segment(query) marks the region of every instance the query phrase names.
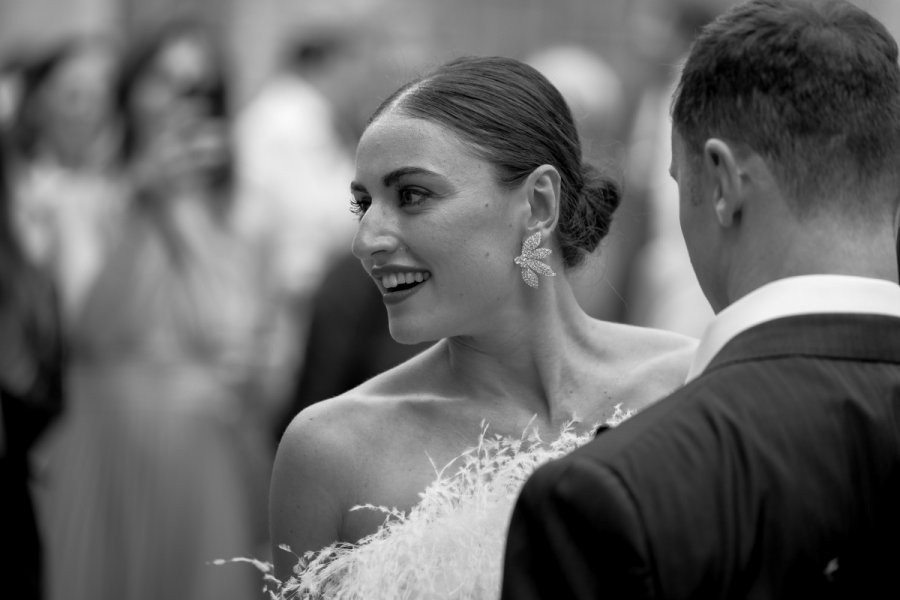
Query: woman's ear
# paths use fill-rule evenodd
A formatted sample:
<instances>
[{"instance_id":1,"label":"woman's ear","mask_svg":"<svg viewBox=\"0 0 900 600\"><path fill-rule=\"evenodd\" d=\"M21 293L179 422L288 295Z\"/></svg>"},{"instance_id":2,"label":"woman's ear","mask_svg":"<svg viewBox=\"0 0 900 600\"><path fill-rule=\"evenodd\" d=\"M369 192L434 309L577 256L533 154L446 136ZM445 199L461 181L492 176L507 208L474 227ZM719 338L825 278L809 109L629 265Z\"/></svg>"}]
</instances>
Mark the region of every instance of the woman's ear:
<instances>
[{"instance_id":1,"label":"woman's ear","mask_svg":"<svg viewBox=\"0 0 900 600\"><path fill-rule=\"evenodd\" d=\"M560 176L556 168L550 165L540 165L527 178L524 186L527 196L529 210L528 225L529 230L540 231L546 236L555 229L559 217L561 180Z\"/></svg>"},{"instance_id":2,"label":"woman's ear","mask_svg":"<svg viewBox=\"0 0 900 600\"><path fill-rule=\"evenodd\" d=\"M741 166L734 150L728 142L717 138L711 138L705 142L703 150L703 168L706 176L711 178L714 208L718 222L723 227L730 227L740 220L744 194Z\"/></svg>"}]
</instances>

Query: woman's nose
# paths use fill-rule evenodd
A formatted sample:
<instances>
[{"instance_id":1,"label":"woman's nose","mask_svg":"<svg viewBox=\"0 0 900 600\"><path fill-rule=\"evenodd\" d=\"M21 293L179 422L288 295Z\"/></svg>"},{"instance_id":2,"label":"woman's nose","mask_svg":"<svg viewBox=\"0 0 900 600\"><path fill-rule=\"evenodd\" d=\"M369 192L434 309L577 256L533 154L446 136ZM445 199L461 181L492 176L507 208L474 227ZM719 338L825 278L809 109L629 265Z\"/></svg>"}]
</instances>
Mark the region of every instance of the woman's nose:
<instances>
[{"instance_id":1,"label":"woman's nose","mask_svg":"<svg viewBox=\"0 0 900 600\"><path fill-rule=\"evenodd\" d=\"M352 252L358 259L363 260L380 253L390 253L400 247L396 217L385 210L380 202L372 202L368 209L363 215L359 222L357 230L352 243Z\"/></svg>"}]
</instances>

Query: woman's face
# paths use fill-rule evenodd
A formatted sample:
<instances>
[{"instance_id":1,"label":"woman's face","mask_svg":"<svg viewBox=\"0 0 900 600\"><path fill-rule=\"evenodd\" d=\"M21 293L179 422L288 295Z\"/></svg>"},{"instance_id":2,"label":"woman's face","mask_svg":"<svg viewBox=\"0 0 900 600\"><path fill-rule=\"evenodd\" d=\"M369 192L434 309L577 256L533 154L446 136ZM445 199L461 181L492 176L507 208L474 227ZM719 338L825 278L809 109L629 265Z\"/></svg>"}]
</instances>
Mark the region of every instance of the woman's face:
<instances>
[{"instance_id":1,"label":"woman's face","mask_svg":"<svg viewBox=\"0 0 900 600\"><path fill-rule=\"evenodd\" d=\"M212 88L216 67L213 55L201 39L184 37L172 39L159 53L135 87L132 99L139 147L150 153L181 164L176 177L192 177L213 171L226 163L228 154L227 123L218 115L213 114Z\"/></svg>"},{"instance_id":2,"label":"woman's face","mask_svg":"<svg viewBox=\"0 0 900 600\"><path fill-rule=\"evenodd\" d=\"M101 128L110 119L114 70L114 58L111 51L102 47L87 46L79 49L72 55L63 60L48 80L40 98L44 120L43 125L50 132L70 136L89 135Z\"/></svg>"},{"instance_id":3,"label":"woman's face","mask_svg":"<svg viewBox=\"0 0 900 600\"><path fill-rule=\"evenodd\" d=\"M209 93L215 69L213 57L201 40L187 37L172 39L163 47L136 84L132 97L133 111L138 122L142 137L151 137L175 131L190 131L204 125L210 118L211 105Z\"/></svg>"},{"instance_id":4,"label":"woman's face","mask_svg":"<svg viewBox=\"0 0 900 600\"><path fill-rule=\"evenodd\" d=\"M502 324L497 312L509 309L514 292L522 286L514 259L521 249L525 203L514 201L523 191L503 189L497 182L493 166L475 156L453 131L429 121L407 117L388 111L368 127L358 144L356 177L351 186L354 206L362 212L352 249L382 293L388 311L391 333L396 340L408 343L484 333Z\"/></svg>"}]
</instances>

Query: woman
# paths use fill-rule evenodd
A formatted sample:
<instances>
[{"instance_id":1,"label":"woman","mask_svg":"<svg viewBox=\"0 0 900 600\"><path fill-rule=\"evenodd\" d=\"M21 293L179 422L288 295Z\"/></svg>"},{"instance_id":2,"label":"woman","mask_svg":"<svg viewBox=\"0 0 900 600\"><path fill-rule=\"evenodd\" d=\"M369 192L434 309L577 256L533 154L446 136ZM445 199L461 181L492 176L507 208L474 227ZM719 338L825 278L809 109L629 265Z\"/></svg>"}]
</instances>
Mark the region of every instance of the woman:
<instances>
[{"instance_id":1,"label":"woman","mask_svg":"<svg viewBox=\"0 0 900 600\"><path fill-rule=\"evenodd\" d=\"M21 70L22 95L13 128L16 164L14 219L16 231L30 260L49 270L58 285L64 318L67 324L75 318L104 258L106 250L104 243L121 214L123 188L117 161L121 138L113 104L115 80L118 68L117 49L106 37L85 37L61 43L32 58Z\"/></svg>"},{"instance_id":2,"label":"woman","mask_svg":"<svg viewBox=\"0 0 900 600\"><path fill-rule=\"evenodd\" d=\"M50 598L83 599L245 599L260 595L253 569L245 566L214 567L212 560L257 552L267 544L263 514L270 453L267 416L274 413L262 382L268 377L260 362L266 340L261 335L269 312L264 254L234 226L228 99L223 66L205 32L188 25L166 29L134 49L118 93L124 124L125 163L133 177L133 200L111 243L112 249L74 326L71 409L50 452L50 465L57 483L49 500Z\"/></svg>"},{"instance_id":3,"label":"woman","mask_svg":"<svg viewBox=\"0 0 900 600\"><path fill-rule=\"evenodd\" d=\"M352 249L382 293L394 339L406 343L441 340L423 353L342 395L301 411L284 435L277 454L270 496L271 542L289 546L295 556L337 542L355 542L377 531L385 518L382 510L349 510L362 504L396 508L395 515L411 511L440 469L480 442L483 424L489 436L519 441L530 425L531 447L546 447L564 431L585 434L621 412L637 411L681 384L695 343L684 336L591 319L576 302L566 275L602 242L619 199L617 187L585 165L570 112L557 90L535 70L509 58L477 58L454 61L398 90L378 108L359 141L352 204L360 219ZM284 581L297 557L276 548L275 576ZM460 573L465 586L482 575L499 577L500 555L480 573ZM506 521L491 535L501 547Z\"/></svg>"}]
</instances>

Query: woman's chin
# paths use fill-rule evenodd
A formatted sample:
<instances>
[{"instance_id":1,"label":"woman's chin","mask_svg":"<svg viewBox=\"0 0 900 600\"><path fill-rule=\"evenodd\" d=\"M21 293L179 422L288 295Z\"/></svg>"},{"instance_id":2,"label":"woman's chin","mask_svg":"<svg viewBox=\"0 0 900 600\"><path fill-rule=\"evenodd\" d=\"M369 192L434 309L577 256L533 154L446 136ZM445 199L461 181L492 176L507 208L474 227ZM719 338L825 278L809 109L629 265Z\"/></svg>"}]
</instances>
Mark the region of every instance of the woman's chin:
<instances>
[{"instance_id":1,"label":"woman's chin","mask_svg":"<svg viewBox=\"0 0 900 600\"><path fill-rule=\"evenodd\" d=\"M389 328L391 336L396 342L406 345L412 345L436 340L440 338L429 334L433 333L420 326L415 326L411 324L400 323L396 323L392 321Z\"/></svg>"}]
</instances>

